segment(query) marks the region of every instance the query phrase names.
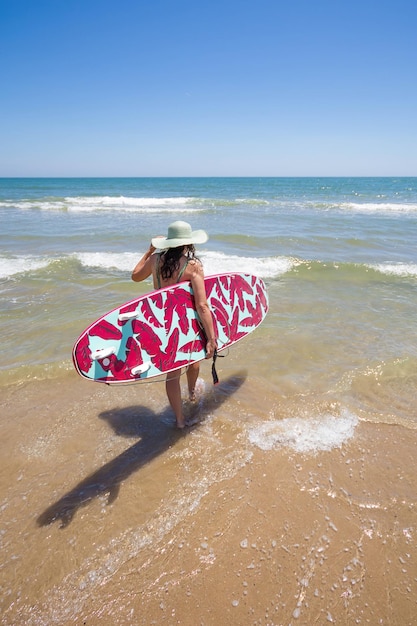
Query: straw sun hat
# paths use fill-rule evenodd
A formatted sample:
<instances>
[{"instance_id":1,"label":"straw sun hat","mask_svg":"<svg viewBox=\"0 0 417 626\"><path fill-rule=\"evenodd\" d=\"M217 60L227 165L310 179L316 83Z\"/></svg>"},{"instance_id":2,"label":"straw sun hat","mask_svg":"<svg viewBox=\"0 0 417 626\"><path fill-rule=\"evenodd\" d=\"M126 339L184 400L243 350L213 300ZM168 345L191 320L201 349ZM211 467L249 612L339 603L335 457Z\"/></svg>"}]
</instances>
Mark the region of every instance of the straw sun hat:
<instances>
[{"instance_id":1,"label":"straw sun hat","mask_svg":"<svg viewBox=\"0 0 417 626\"><path fill-rule=\"evenodd\" d=\"M183 221L176 221L169 225L167 237L159 236L152 239L151 242L154 247L160 249L167 249L187 245L205 243L208 239L207 233L203 230L198 230L192 231L190 224Z\"/></svg>"}]
</instances>

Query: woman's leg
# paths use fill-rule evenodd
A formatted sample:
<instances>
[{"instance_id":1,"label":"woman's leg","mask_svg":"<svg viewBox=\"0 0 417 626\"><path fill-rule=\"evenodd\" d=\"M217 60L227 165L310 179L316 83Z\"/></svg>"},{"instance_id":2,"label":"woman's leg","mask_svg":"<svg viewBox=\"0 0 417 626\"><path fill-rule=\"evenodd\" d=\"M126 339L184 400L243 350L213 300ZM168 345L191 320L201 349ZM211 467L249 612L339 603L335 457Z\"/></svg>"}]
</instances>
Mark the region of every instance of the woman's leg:
<instances>
[{"instance_id":1,"label":"woman's leg","mask_svg":"<svg viewBox=\"0 0 417 626\"><path fill-rule=\"evenodd\" d=\"M174 412L176 419L176 423L178 428L184 428L185 424L185 419L183 414L181 394L180 381L181 370L177 370L177 371L169 373L166 380L166 391L167 395L170 405Z\"/></svg>"},{"instance_id":2,"label":"woman's leg","mask_svg":"<svg viewBox=\"0 0 417 626\"><path fill-rule=\"evenodd\" d=\"M188 366L187 371L187 376L189 396L190 401L195 401L195 388L197 380L199 375L200 367L199 362L193 363Z\"/></svg>"}]
</instances>

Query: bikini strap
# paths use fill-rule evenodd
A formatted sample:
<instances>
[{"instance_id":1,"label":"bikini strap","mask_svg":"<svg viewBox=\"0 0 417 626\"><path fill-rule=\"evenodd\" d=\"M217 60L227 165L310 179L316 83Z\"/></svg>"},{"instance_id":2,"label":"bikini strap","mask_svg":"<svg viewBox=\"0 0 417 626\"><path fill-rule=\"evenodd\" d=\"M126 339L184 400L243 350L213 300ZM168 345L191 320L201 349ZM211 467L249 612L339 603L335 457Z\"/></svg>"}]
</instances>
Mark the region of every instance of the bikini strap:
<instances>
[{"instance_id":1,"label":"bikini strap","mask_svg":"<svg viewBox=\"0 0 417 626\"><path fill-rule=\"evenodd\" d=\"M186 262L180 271L178 275L177 283L178 282L180 282L180 280L186 269L189 262L189 259L187 259Z\"/></svg>"}]
</instances>

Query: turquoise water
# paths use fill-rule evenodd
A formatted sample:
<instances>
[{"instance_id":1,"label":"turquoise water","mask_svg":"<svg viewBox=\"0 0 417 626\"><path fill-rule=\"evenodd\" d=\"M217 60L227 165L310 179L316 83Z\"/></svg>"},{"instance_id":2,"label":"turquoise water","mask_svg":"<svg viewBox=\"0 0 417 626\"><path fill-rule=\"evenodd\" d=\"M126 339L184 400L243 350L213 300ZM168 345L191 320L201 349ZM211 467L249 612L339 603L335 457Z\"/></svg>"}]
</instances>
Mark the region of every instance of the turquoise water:
<instances>
[{"instance_id":1,"label":"turquoise water","mask_svg":"<svg viewBox=\"0 0 417 626\"><path fill-rule=\"evenodd\" d=\"M272 308L264 325L229 356L229 368L247 350L251 352L251 367L275 386L292 389L295 393L328 392L337 394L338 400L373 418L385 411L394 419L413 421L417 419L413 401L417 387L417 336L414 324L417 307L417 178L184 178L114 179L0 179L0 283L2 347L1 378L3 384L36 378L47 378L72 372L71 351L74 341L86 326L104 312L152 288L149 282L139 285L130 282L130 272L154 235L165 234L169 223L180 218L208 231L211 239L198 249L207 275L230 270L259 274L267 283Z\"/></svg>"}]
</instances>

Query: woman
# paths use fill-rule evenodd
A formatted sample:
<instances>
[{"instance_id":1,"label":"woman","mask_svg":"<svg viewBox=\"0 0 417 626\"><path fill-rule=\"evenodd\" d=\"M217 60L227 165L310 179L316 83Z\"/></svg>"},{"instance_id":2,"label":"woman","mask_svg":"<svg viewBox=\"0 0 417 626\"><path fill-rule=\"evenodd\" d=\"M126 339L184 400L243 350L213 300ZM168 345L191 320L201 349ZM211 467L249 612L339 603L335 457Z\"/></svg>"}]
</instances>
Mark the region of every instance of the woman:
<instances>
[{"instance_id":1,"label":"woman","mask_svg":"<svg viewBox=\"0 0 417 626\"><path fill-rule=\"evenodd\" d=\"M216 348L216 341L211 313L207 302L204 281L204 274L201 262L195 255L194 244L204 243L209 239L204 230L192 231L191 227L187 222L177 221L169 225L167 237L160 236L152 239L150 247L137 264L132 273L132 281L141 282L152 274L154 287L158 289L183 281L190 281L193 291L196 309L207 338L206 349L206 359L212 358ZM186 425L182 407L180 381L181 369L169 374L166 381L166 390L169 402L175 414L177 427L181 429ZM195 387L199 372L199 363L191 363L187 369L187 379L190 400L195 400ZM156 249L162 250L159 254L154 254Z\"/></svg>"}]
</instances>

